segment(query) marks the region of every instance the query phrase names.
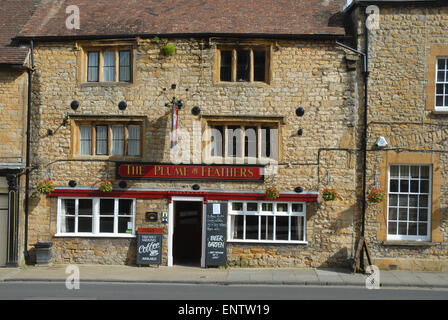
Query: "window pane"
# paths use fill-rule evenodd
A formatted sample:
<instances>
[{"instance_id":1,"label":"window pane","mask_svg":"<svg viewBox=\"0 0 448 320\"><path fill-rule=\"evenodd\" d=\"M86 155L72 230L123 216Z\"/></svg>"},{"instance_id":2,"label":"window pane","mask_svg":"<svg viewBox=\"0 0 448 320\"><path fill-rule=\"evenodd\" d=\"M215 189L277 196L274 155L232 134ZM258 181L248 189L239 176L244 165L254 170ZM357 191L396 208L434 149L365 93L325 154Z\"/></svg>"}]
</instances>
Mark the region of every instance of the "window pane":
<instances>
[{"instance_id":1,"label":"window pane","mask_svg":"<svg viewBox=\"0 0 448 320\"><path fill-rule=\"evenodd\" d=\"M257 157L257 128L255 127L246 127L245 130L245 157Z\"/></svg>"},{"instance_id":2,"label":"window pane","mask_svg":"<svg viewBox=\"0 0 448 320\"><path fill-rule=\"evenodd\" d=\"M429 180L421 180L420 183L420 192L423 193L429 193Z\"/></svg>"},{"instance_id":3,"label":"window pane","mask_svg":"<svg viewBox=\"0 0 448 320\"><path fill-rule=\"evenodd\" d=\"M141 155L140 154L140 145L141 144L140 137L140 126L138 125L129 125L128 128L128 155L137 156Z\"/></svg>"},{"instance_id":4,"label":"window pane","mask_svg":"<svg viewBox=\"0 0 448 320\"><path fill-rule=\"evenodd\" d=\"M273 207L272 203L262 203L262 211L267 212L271 212L273 211Z\"/></svg>"},{"instance_id":5,"label":"window pane","mask_svg":"<svg viewBox=\"0 0 448 320\"><path fill-rule=\"evenodd\" d=\"M114 208L115 200L113 199L101 199L100 202L100 215L114 215Z\"/></svg>"},{"instance_id":6,"label":"window pane","mask_svg":"<svg viewBox=\"0 0 448 320\"><path fill-rule=\"evenodd\" d=\"M390 180L390 192L398 192L398 181L400 180L392 179L394 180Z\"/></svg>"},{"instance_id":7,"label":"window pane","mask_svg":"<svg viewBox=\"0 0 448 320\"><path fill-rule=\"evenodd\" d=\"M277 144L275 140L277 137L277 129L272 128L268 127L262 127L261 130L261 157L270 158L276 158L276 153L275 155L274 149Z\"/></svg>"},{"instance_id":8,"label":"window pane","mask_svg":"<svg viewBox=\"0 0 448 320\"><path fill-rule=\"evenodd\" d=\"M420 195L419 198L419 207L428 207L428 196L426 195Z\"/></svg>"},{"instance_id":9,"label":"window pane","mask_svg":"<svg viewBox=\"0 0 448 320\"><path fill-rule=\"evenodd\" d=\"M445 69L445 65L446 59L442 58L438 58L440 59L437 59L437 66L439 70L443 70Z\"/></svg>"},{"instance_id":10,"label":"window pane","mask_svg":"<svg viewBox=\"0 0 448 320\"><path fill-rule=\"evenodd\" d=\"M265 81L266 56L266 52L264 50L262 51L254 51L254 81Z\"/></svg>"},{"instance_id":11,"label":"window pane","mask_svg":"<svg viewBox=\"0 0 448 320\"><path fill-rule=\"evenodd\" d=\"M88 52L88 58L87 77L87 81L90 82L98 82L99 66L99 52Z\"/></svg>"},{"instance_id":12,"label":"window pane","mask_svg":"<svg viewBox=\"0 0 448 320\"><path fill-rule=\"evenodd\" d=\"M429 179L429 167L427 166L422 166L421 169L421 174L420 178L423 179Z\"/></svg>"},{"instance_id":13,"label":"window pane","mask_svg":"<svg viewBox=\"0 0 448 320\"><path fill-rule=\"evenodd\" d=\"M258 239L258 223L259 217L257 216L251 216L247 215L246 218L246 239Z\"/></svg>"},{"instance_id":14,"label":"window pane","mask_svg":"<svg viewBox=\"0 0 448 320\"><path fill-rule=\"evenodd\" d=\"M106 126L96 126L96 154L99 155L106 155L108 152L108 127Z\"/></svg>"},{"instance_id":15,"label":"window pane","mask_svg":"<svg viewBox=\"0 0 448 320\"><path fill-rule=\"evenodd\" d=\"M250 79L250 51L248 50L237 50L237 81L249 81Z\"/></svg>"},{"instance_id":16,"label":"window pane","mask_svg":"<svg viewBox=\"0 0 448 320\"><path fill-rule=\"evenodd\" d=\"M397 208L389 208L389 220L397 220Z\"/></svg>"},{"instance_id":17,"label":"window pane","mask_svg":"<svg viewBox=\"0 0 448 320\"><path fill-rule=\"evenodd\" d=\"M419 223L418 228L418 234L424 236L428 235L427 234L427 223Z\"/></svg>"},{"instance_id":18,"label":"window pane","mask_svg":"<svg viewBox=\"0 0 448 320\"><path fill-rule=\"evenodd\" d=\"M304 217L295 216L291 216L291 240L296 241L303 241L304 239L304 231L303 233L304 227Z\"/></svg>"},{"instance_id":19,"label":"window pane","mask_svg":"<svg viewBox=\"0 0 448 320\"><path fill-rule=\"evenodd\" d=\"M397 206L398 204L398 195L391 194L389 197L390 200L389 205L392 206Z\"/></svg>"},{"instance_id":20,"label":"window pane","mask_svg":"<svg viewBox=\"0 0 448 320\"><path fill-rule=\"evenodd\" d=\"M409 207L417 207L418 205L418 196L416 195L410 195L409 198Z\"/></svg>"},{"instance_id":21,"label":"window pane","mask_svg":"<svg viewBox=\"0 0 448 320\"><path fill-rule=\"evenodd\" d=\"M400 178L408 178L409 176L409 166L400 166Z\"/></svg>"},{"instance_id":22,"label":"window pane","mask_svg":"<svg viewBox=\"0 0 448 320\"><path fill-rule=\"evenodd\" d=\"M232 79L232 51L221 51L221 56L220 77L220 81L231 81Z\"/></svg>"},{"instance_id":23,"label":"window pane","mask_svg":"<svg viewBox=\"0 0 448 320\"><path fill-rule=\"evenodd\" d=\"M419 178L419 168L421 167L417 166L411 166L411 178Z\"/></svg>"},{"instance_id":24,"label":"window pane","mask_svg":"<svg viewBox=\"0 0 448 320\"><path fill-rule=\"evenodd\" d=\"M78 215L92 215L93 210L92 207L92 199L79 199L78 208Z\"/></svg>"},{"instance_id":25,"label":"window pane","mask_svg":"<svg viewBox=\"0 0 448 320\"><path fill-rule=\"evenodd\" d=\"M399 220L402 221L407 221L408 217L408 209L406 208L400 208L399 211Z\"/></svg>"},{"instance_id":26,"label":"window pane","mask_svg":"<svg viewBox=\"0 0 448 320\"><path fill-rule=\"evenodd\" d=\"M390 167L390 177L393 178L398 178L399 176L399 166L394 166L394 165Z\"/></svg>"},{"instance_id":27,"label":"window pane","mask_svg":"<svg viewBox=\"0 0 448 320\"><path fill-rule=\"evenodd\" d=\"M420 207L419 212L419 221L422 222L428 221L428 210L426 209L421 209Z\"/></svg>"},{"instance_id":28,"label":"window pane","mask_svg":"<svg viewBox=\"0 0 448 320\"><path fill-rule=\"evenodd\" d=\"M403 207L407 207L408 205L408 195L399 195L399 206Z\"/></svg>"},{"instance_id":29,"label":"window pane","mask_svg":"<svg viewBox=\"0 0 448 320\"><path fill-rule=\"evenodd\" d=\"M289 218L290 217L276 217L276 240L288 240L289 219Z\"/></svg>"},{"instance_id":30,"label":"window pane","mask_svg":"<svg viewBox=\"0 0 448 320\"><path fill-rule=\"evenodd\" d=\"M292 204L292 212L302 212L304 211L303 206L303 204Z\"/></svg>"},{"instance_id":31,"label":"window pane","mask_svg":"<svg viewBox=\"0 0 448 320\"><path fill-rule=\"evenodd\" d=\"M131 221L131 217L119 217L118 220L118 233L126 233L126 230L128 230L128 223L132 222ZM132 228L129 228L129 230L132 230Z\"/></svg>"},{"instance_id":32,"label":"window pane","mask_svg":"<svg viewBox=\"0 0 448 320\"><path fill-rule=\"evenodd\" d=\"M100 233L113 233L114 231L114 217L100 217Z\"/></svg>"},{"instance_id":33,"label":"window pane","mask_svg":"<svg viewBox=\"0 0 448 320\"><path fill-rule=\"evenodd\" d=\"M233 202L232 205L232 210L235 211L242 211L243 209L243 203L239 202Z\"/></svg>"},{"instance_id":34,"label":"window pane","mask_svg":"<svg viewBox=\"0 0 448 320\"><path fill-rule=\"evenodd\" d=\"M123 155L124 153L124 127L122 126L113 126L112 129L112 155Z\"/></svg>"},{"instance_id":35,"label":"window pane","mask_svg":"<svg viewBox=\"0 0 448 320\"><path fill-rule=\"evenodd\" d=\"M80 153L84 155L91 155L92 149L92 127L90 126L80 126Z\"/></svg>"},{"instance_id":36,"label":"window pane","mask_svg":"<svg viewBox=\"0 0 448 320\"><path fill-rule=\"evenodd\" d=\"M215 156L222 157L223 155L223 145L224 139L223 141L224 133L224 127L222 126L213 126L210 128L211 142L211 156Z\"/></svg>"},{"instance_id":37,"label":"window pane","mask_svg":"<svg viewBox=\"0 0 448 320\"><path fill-rule=\"evenodd\" d=\"M227 156L232 157L241 157L242 155L241 148L242 150L241 141L242 131L240 127L238 126L229 126L227 130L228 149Z\"/></svg>"},{"instance_id":38,"label":"window pane","mask_svg":"<svg viewBox=\"0 0 448 320\"><path fill-rule=\"evenodd\" d=\"M288 207L287 203L277 203L277 212L282 212L286 213L288 211L287 207Z\"/></svg>"},{"instance_id":39,"label":"window pane","mask_svg":"<svg viewBox=\"0 0 448 320\"><path fill-rule=\"evenodd\" d=\"M249 202L248 204L247 202L247 211L251 211L254 212L258 211L258 203L253 203Z\"/></svg>"},{"instance_id":40,"label":"window pane","mask_svg":"<svg viewBox=\"0 0 448 320\"><path fill-rule=\"evenodd\" d=\"M417 221L418 217L418 209L416 208L412 208L410 209L409 210L409 221Z\"/></svg>"},{"instance_id":41,"label":"window pane","mask_svg":"<svg viewBox=\"0 0 448 320\"><path fill-rule=\"evenodd\" d=\"M78 217L78 232L87 232L91 233L92 231L92 218L90 217Z\"/></svg>"},{"instance_id":42,"label":"window pane","mask_svg":"<svg viewBox=\"0 0 448 320\"><path fill-rule=\"evenodd\" d=\"M397 234L397 223L395 222L389 222L388 227L388 234L393 234L393 235Z\"/></svg>"},{"instance_id":43,"label":"window pane","mask_svg":"<svg viewBox=\"0 0 448 320\"><path fill-rule=\"evenodd\" d=\"M64 199L62 203L63 203L63 208L65 215L75 215L75 199Z\"/></svg>"},{"instance_id":44,"label":"window pane","mask_svg":"<svg viewBox=\"0 0 448 320\"><path fill-rule=\"evenodd\" d=\"M243 234L244 216L242 215L238 215L236 216L231 216L231 225L232 229L231 236L232 234L232 239L243 239Z\"/></svg>"},{"instance_id":45,"label":"window pane","mask_svg":"<svg viewBox=\"0 0 448 320\"><path fill-rule=\"evenodd\" d=\"M123 81L128 82L130 81L130 73L131 75L130 68L130 51L120 51L119 54L119 81Z\"/></svg>"},{"instance_id":46,"label":"window pane","mask_svg":"<svg viewBox=\"0 0 448 320\"><path fill-rule=\"evenodd\" d=\"M418 193L419 191L419 180L411 180L410 191L412 193Z\"/></svg>"},{"instance_id":47,"label":"window pane","mask_svg":"<svg viewBox=\"0 0 448 320\"><path fill-rule=\"evenodd\" d=\"M417 235L417 223L414 223L410 222L408 226L408 235Z\"/></svg>"},{"instance_id":48,"label":"window pane","mask_svg":"<svg viewBox=\"0 0 448 320\"><path fill-rule=\"evenodd\" d=\"M132 213L133 200L127 199L120 199L119 202L119 208L118 215L131 215Z\"/></svg>"},{"instance_id":49,"label":"window pane","mask_svg":"<svg viewBox=\"0 0 448 320\"><path fill-rule=\"evenodd\" d=\"M262 216L260 217L261 221L261 240L273 240L273 216Z\"/></svg>"},{"instance_id":50,"label":"window pane","mask_svg":"<svg viewBox=\"0 0 448 320\"><path fill-rule=\"evenodd\" d=\"M407 180L400 180L400 193L408 193L409 191L409 181Z\"/></svg>"},{"instance_id":51,"label":"window pane","mask_svg":"<svg viewBox=\"0 0 448 320\"><path fill-rule=\"evenodd\" d=\"M115 52L107 52L107 51L103 53L103 81L115 81Z\"/></svg>"},{"instance_id":52,"label":"window pane","mask_svg":"<svg viewBox=\"0 0 448 320\"><path fill-rule=\"evenodd\" d=\"M65 217L65 224L63 221L62 225L62 229L61 232L75 233L75 217L71 216L69 217Z\"/></svg>"}]
</instances>

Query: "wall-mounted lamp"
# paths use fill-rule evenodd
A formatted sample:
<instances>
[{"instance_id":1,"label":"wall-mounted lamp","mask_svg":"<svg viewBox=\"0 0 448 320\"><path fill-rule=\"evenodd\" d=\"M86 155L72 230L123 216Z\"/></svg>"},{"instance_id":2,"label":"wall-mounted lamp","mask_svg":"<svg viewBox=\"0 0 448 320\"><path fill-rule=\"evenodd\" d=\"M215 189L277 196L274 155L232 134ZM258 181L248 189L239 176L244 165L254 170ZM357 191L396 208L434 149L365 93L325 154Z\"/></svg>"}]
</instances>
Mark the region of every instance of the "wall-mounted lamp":
<instances>
[{"instance_id":1,"label":"wall-mounted lamp","mask_svg":"<svg viewBox=\"0 0 448 320\"><path fill-rule=\"evenodd\" d=\"M191 111L193 115L197 115L196 116L200 114L201 110L199 107L200 106L194 106Z\"/></svg>"},{"instance_id":2,"label":"wall-mounted lamp","mask_svg":"<svg viewBox=\"0 0 448 320\"><path fill-rule=\"evenodd\" d=\"M68 183L69 186L73 188L76 187L77 183L75 180L70 180Z\"/></svg>"},{"instance_id":3,"label":"wall-mounted lamp","mask_svg":"<svg viewBox=\"0 0 448 320\"><path fill-rule=\"evenodd\" d=\"M79 106L79 102L77 100L73 100L75 101L72 101L70 105L71 109L75 111L77 110Z\"/></svg>"},{"instance_id":4,"label":"wall-mounted lamp","mask_svg":"<svg viewBox=\"0 0 448 320\"><path fill-rule=\"evenodd\" d=\"M124 101L120 101L118 105L119 110L123 111L124 110L126 109L127 105L128 104Z\"/></svg>"},{"instance_id":5,"label":"wall-mounted lamp","mask_svg":"<svg viewBox=\"0 0 448 320\"><path fill-rule=\"evenodd\" d=\"M123 189L127 188L127 182L125 181L121 181L119 182L119 186L122 190Z\"/></svg>"},{"instance_id":6,"label":"wall-mounted lamp","mask_svg":"<svg viewBox=\"0 0 448 320\"><path fill-rule=\"evenodd\" d=\"M303 192L303 188L299 186L300 187L297 187L293 190L297 193L299 193Z\"/></svg>"}]
</instances>

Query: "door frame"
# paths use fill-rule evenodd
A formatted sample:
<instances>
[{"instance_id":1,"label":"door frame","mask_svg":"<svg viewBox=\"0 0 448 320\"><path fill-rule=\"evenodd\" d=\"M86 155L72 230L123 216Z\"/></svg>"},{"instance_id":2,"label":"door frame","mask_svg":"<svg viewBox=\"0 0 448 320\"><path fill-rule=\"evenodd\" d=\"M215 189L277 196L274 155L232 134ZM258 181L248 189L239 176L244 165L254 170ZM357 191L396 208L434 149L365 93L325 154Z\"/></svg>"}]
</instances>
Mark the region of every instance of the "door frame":
<instances>
[{"instance_id":1,"label":"door frame","mask_svg":"<svg viewBox=\"0 0 448 320\"><path fill-rule=\"evenodd\" d=\"M169 202L168 225L168 241L167 266L173 266L173 245L174 223L174 202L179 201L183 201L202 202L202 216L201 239L201 267L205 267L205 222L206 214L205 216L206 209L206 205L203 197L185 197L173 196Z\"/></svg>"}]
</instances>

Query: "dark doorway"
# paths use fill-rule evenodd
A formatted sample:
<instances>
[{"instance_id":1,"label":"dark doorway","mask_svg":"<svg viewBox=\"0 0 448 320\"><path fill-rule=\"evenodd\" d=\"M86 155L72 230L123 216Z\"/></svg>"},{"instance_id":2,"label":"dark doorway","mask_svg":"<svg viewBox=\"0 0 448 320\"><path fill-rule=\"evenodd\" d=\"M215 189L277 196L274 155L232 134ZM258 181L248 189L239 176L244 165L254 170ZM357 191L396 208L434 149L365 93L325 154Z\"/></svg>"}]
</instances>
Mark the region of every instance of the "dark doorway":
<instances>
[{"instance_id":1,"label":"dark doorway","mask_svg":"<svg viewBox=\"0 0 448 320\"><path fill-rule=\"evenodd\" d=\"M174 264L200 266L201 256L202 234L202 202L196 201L174 201L174 223L173 246L173 256Z\"/></svg>"}]
</instances>

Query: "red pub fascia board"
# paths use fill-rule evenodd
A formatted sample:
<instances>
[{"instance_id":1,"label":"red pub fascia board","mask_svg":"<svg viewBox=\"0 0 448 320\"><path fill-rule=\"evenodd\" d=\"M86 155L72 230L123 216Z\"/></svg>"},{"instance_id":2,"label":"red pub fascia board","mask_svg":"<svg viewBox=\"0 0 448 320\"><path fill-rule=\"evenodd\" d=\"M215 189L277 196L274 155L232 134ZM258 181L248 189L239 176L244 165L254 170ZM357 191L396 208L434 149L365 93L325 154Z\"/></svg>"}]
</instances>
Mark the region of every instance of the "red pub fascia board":
<instances>
[{"instance_id":1,"label":"red pub fascia board","mask_svg":"<svg viewBox=\"0 0 448 320\"><path fill-rule=\"evenodd\" d=\"M266 199L265 194L261 193L215 192L204 192L182 191L161 191L127 190L119 191L103 192L96 190L84 190L58 189L49 194L50 197L75 197L79 198L86 197L96 197L127 198L150 199L168 199L171 203L171 199L173 196L196 197L200 197L204 198L204 203L208 200L242 200L255 201L286 201L290 202L294 201L305 202L317 202L318 194L280 194L280 197L274 200L270 200Z\"/></svg>"}]
</instances>

